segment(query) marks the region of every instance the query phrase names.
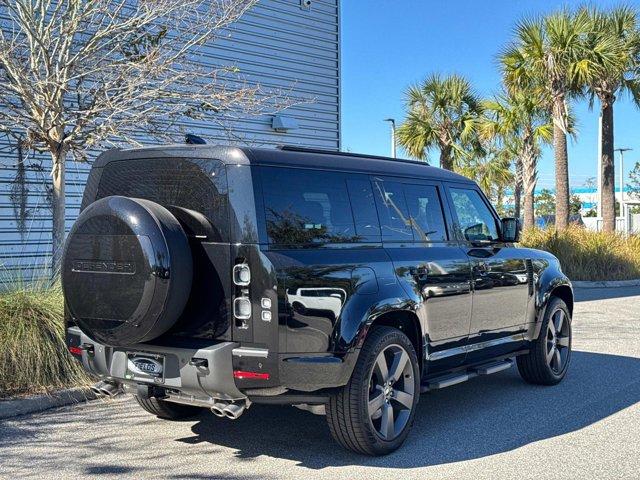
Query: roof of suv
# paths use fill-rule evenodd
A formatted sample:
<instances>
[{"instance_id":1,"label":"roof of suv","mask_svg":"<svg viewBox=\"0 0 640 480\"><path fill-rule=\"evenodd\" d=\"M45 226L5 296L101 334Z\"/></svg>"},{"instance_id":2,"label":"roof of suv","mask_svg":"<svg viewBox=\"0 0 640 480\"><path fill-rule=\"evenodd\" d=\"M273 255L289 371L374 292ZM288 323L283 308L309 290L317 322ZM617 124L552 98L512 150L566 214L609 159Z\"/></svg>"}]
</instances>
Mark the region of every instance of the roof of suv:
<instances>
[{"instance_id":1,"label":"roof of suv","mask_svg":"<svg viewBox=\"0 0 640 480\"><path fill-rule=\"evenodd\" d=\"M268 148L236 147L209 145L187 145L179 144L120 150L116 149L107 151L99 156L94 163L94 167L101 167L110 162L131 159L178 157L184 157L208 159L216 159L231 165L255 165L288 166L335 170L357 171L371 174L412 176L418 178L424 178L472 183L468 178L441 168L430 166L424 162L369 155L291 147Z\"/></svg>"}]
</instances>

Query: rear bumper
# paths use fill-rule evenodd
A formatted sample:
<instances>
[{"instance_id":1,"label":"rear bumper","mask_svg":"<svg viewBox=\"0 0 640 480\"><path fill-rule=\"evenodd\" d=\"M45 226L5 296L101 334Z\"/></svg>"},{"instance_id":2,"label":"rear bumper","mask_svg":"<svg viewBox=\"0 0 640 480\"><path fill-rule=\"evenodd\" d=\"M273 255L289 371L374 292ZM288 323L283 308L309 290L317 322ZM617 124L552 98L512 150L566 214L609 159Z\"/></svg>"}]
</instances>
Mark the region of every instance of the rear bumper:
<instances>
[{"instance_id":1,"label":"rear bumper","mask_svg":"<svg viewBox=\"0 0 640 480\"><path fill-rule=\"evenodd\" d=\"M70 347L78 347L84 345L92 345L92 352L84 348L79 356L86 370L103 379L112 379L133 388L140 383L146 383L169 389L176 390L186 395L198 398L207 397L228 401L241 400L247 398L234 383L232 350L240 345L233 342L222 342L198 349L163 347L148 345L135 345L124 348L101 345L88 337L77 327L72 327L67 330L67 342ZM127 378L128 353L137 353L151 355L161 355L164 359L164 378L160 381L148 381L142 382L138 379ZM206 366L197 366L189 363L195 358L206 360Z\"/></svg>"},{"instance_id":2,"label":"rear bumper","mask_svg":"<svg viewBox=\"0 0 640 480\"><path fill-rule=\"evenodd\" d=\"M270 382L234 378L234 370L259 371L270 356L267 350L243 347L237 342L222 342L199 348L180 348L142 344L123 347L113 347L100 344L86 335L77 327L69 327L67 331L67 345L74 350L86 370L100 378L114 380L124 385L128 390L133 391L142 383L180 392L182 397L189 396L195 399L208 399L234 401L259 396L275 396L289 392L313 392L343 386L348 382L356 362L358 351L340 357L330 354L277 354L272 365L275 373ZM131 376L128 370L128 356L131 352L148 356L158 355L164 359L164 375L162 381L142 380ZM206 366L193 365L192 359L205 360ZM83 345L91 347L79 349Z\"/></svg>"}]
</instances>

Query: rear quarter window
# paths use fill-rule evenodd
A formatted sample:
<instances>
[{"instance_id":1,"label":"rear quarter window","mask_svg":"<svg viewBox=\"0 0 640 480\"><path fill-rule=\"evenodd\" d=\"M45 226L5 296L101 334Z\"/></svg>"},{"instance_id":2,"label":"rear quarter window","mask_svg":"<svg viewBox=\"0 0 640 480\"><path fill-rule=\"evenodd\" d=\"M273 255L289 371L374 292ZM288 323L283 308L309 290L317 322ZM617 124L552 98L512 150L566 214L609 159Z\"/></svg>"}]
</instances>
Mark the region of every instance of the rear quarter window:
<instances>
[{"instance_id":1,"label":"rear quarter window","mask_svg":"<svg viewBox=\"0 0 640 480\"><path fill-rule=\"evenodd\" d=\"M295 245L319 243L340 243L369 241L379 237L379 229L371 187L366 177L336 172L330 172L307 169L297 169L273 167L261 167L260 175L262 186L266 228L269 243L281 245Z\"/></svg>"}]
</instances>

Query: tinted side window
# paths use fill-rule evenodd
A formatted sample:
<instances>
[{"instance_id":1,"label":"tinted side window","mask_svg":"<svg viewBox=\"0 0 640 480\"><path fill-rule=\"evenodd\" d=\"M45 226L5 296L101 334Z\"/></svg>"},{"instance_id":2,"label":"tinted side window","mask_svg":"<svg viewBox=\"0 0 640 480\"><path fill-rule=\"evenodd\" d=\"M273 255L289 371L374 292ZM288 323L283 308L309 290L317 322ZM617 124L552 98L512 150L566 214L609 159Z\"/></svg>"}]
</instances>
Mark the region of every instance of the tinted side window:
<instances>
[{"instance_id":1,"label":"tinted side window","mask_svg":"<svg viewBox=\"0 0 640 480\"><path fill-rule=\"evenodd\" d=\"M355 226L356 235L363 241L379 242L381 238L380 226L378 220L373 191L369 178L357 178L355 176L347 180L348 189Z\"/></svg>"},{"instance_id":2,"label":"tinted side window","mask_svg":"<svg viewBox=\"0 0 640 480\"><path fill-rule=\"evenodd\" d=\"M472 189L451 188L449 189L452 199L454 208L458 221L460 232L465 239L471 241L494 240L498 240L498 233L495 220L490 210L478 192Z\"/></svg>"},{"instance_id":3,"label":"tinted side window","mask_svg":"<svg viewBox=\"0 0 640 480\"><path fill-rule=\"evenodd\" d=\"M347 190L346 176L340 173L301 169L296 169L263 167L261 172L267 233L271 244L294 244L352 242L361 240L356 232Z\"/></svg>"},{"instance_id":4,"label":"tinted side window","mask_svg":"<svg viewBox=\"0 0 640 480\"><path fill-rule=\"evenodd\" d=\"M416 241L435 242L447 240L447 236L444 218L441 204L437 188L435 186L419 185L404 185L404 190L410 216L410 220L414 233L414 238Z\"/></svg>"},{"instance_id":5,"label":"tinted side window","mask_svg":"<svg viewBox=\"0 0 640 480\"><path fill-rule=\"evenodd\" d=\"M382 234L382 239L386 241L412 241L413 237L409 220L409 215L403 190L401 183L375 180L374 185L376 201L379 215Z\"/></svg>"}]
</instances>

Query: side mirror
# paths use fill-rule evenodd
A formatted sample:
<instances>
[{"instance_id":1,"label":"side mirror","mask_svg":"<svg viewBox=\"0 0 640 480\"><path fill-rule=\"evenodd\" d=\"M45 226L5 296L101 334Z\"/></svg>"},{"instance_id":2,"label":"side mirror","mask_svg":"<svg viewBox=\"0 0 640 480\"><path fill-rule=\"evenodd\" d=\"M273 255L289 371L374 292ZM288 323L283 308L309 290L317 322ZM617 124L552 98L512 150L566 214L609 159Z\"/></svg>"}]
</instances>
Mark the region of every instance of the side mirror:
<instances>
[{"instance_id":1,"label":"side mirror","mask_svg":"<svg viewBox=\"0 0 640 480\"><path fill-rule=\"evenodd\" d=\"M501 225L502 241L509 243L515 243L519 241L521 228L519 219L512 217L509 217L501 219Z\"/></svg>"}]
</instances>

